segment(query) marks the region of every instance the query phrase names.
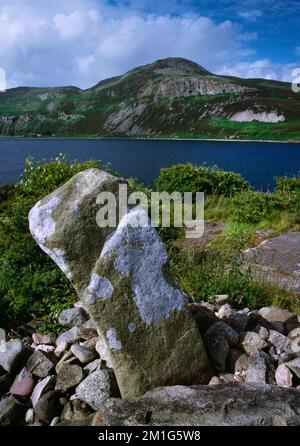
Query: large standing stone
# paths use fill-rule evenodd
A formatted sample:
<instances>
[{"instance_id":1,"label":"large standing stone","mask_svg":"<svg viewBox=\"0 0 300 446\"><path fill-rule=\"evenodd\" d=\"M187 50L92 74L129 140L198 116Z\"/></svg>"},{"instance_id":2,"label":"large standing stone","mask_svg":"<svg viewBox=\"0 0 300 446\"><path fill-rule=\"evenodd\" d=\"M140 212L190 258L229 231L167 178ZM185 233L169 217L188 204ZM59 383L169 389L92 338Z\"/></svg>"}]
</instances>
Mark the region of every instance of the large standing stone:
<instances>
[{"instance_id":1,"label":"large standing stone","mask_svg":"<svg viewBox=\"0 0 300 446\"><path fill-rule=\"evenodd\" d=\"M102 192L114 193L118 197L120 184L125 182L107 173L94 169L90 169L76 175L63 186L36 204L29 214L30 230L38 244L57 264L71 281L94 321L107 346L123 398L142 394L149 389L163 385L198 383L207 383L211 375L210 365L195 321L187 306L186 297L176 285L167 267L168 256L165 248L155 229L150 226L146 212L140 207L134 208L118 222L117 228L100 228L95 220L100 207L97 203L97 195ZM134 227L139 222L147 223L148 227Z\"/></svg>"}]
</instances>

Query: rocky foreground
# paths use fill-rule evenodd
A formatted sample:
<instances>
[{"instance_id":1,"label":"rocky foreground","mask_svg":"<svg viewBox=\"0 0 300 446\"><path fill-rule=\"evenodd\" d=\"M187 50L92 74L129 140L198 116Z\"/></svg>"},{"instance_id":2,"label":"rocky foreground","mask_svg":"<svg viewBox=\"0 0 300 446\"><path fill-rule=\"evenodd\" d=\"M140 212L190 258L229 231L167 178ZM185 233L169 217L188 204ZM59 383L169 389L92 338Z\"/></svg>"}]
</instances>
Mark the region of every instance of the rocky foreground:
<instances>
[{"instance_id":1,"label":"rocky foreground","mask_svg":"<svg viewBox=\"0 0 300 446\"><path fill-rule=\"evenodd\" d=\"M59 319L62 329L61 335L36 333L34 323L19 328L19 332L25 336L8 340L5 351L0 352L1 375L0 380L0 425L67 426L160 425L183 425L187 426L208 425L300 425L300 322L297 316L287 311L274 307L265 307L258 311L234 310L228 302L228 296L216 296L216 304L192 303L188 305L197 322L214 369L214 374L208 385L176 386L161 387L148 392L142 397L122 400L112 365L107 360L107 353L102 340L80 302L73 308L62 312Z\"/></svg>"},{"instance_id":2,"label":"rocky foreground","mask_svg":"<svg viewBox=\"0 0 300 446\"><path fill-rule=\"evenodd\" d=\"M193 303L179 288L169 268L167 251L155 229L150 225L147 212L139 206L129 206L114 227L102 225L97 204L102 202L101 193L111 193L118 198L125 181L97 169L90 169L76 175L64 185L37 203L29 213L29 224L32 235L40 246L62 270L77 292L80 300L73 308L63 311L57 319L63 329L59 335L38 333L39 324L30 324L19 329L17 335L0 344L0 425L91 425L95 426L126 425L300 425L300 321L296 314L274 307L267 307L254 311L233 309L228 296L215 296L213 305L206 303Z\"/></svg>"}]
</instances>

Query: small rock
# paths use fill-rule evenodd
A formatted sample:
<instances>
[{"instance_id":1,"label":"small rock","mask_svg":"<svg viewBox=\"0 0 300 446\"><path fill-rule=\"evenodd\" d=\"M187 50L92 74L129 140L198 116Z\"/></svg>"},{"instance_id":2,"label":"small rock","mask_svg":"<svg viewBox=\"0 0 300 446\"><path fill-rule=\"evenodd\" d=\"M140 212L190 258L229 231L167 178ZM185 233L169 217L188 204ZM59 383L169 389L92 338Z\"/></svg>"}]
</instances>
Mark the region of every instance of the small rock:
<instances>
[{"instance_id":1,"label":"small rock","mask_svg":"<svg viewBox=\"0 0 300 446\"><path fill-rule=\"evenodd\" d=\"M45 345L41 344L36 347L36 350L42 351L47 353L51 353L55 351L55 347L50 345Z\"/></svg>"},{"instance_id":2,"label":"small rock","mask_svg":"<svg viewBox=\"0 0 300 446\"><path fill-rule=\"evenodd\" d=\"M101 365L101 361L100 359L96 359L85 366L83 370L84 370L85 374L87 375L99 369L100 371Z\"/></svg>"},{"instance_id":3,"label":"small rock","mask_svg":"<svg viewBox=\"0 0 300 446\"><path fill-rule=\"evenodd\" d=\"M283 364L294 359L295 359L296 355L295 353L288 353L284 352L279 355L278 356L278 364Z\"/></svg>"},{"instance_id":4,"label":"small rock","mask_svg":"<svg viewBox=\"0 0 300 446\"><path fill-rule=\"evenodd\" d=\"M92 338L98 336L97 332L96 330L82 327L74 326L74 327L67 331L63 333L57 338L56 343L57 347L63 342L67 343L68 344L72 344L77 342L81 340L87 340Z\"/></svg>"},{"instance_id":5,"label":"small rock","mask_svg":"<svg viewBox=\"0 0 300 446\"><path fill-rule=\"evenodd\" d=\"M14 372L16 368L20 365L20 360L22 356L23 356L25 352L25 348L23 344L20 339L13 339L5 343L5 349L1 347L0 354L0 365L3 369L9 373Z\"/></svg>"},{"instance_id":6,"label":"small rock","mask_svg":"<svg viewBox=\"0 0 300 446\"><path fill-rule=\"evenodd\" d=\"M247 332L243 338L242 343L242 345L246 353L249 355L257 351L267 347L267 344L257 333L253 332Z\"/></svg>"},{"instance_id":7,"label":"small rock","mask_svg":"<svg viewBox=\"0 0 300 446\"><path fill-rule=\"evenodd\" d=\"M208 336L218 332L223 333L230 347L232 347L236 346L239 340L239 334L233 329L225 322L224 321L220 321L215 323L210 327L206 333L206 336Z\"/></svg>"},{"instance_id":8,"label":"small rock","mask_svg":"<svg viewBox=\"0 0 300 446\"><path fill-rule=\"evenodd\" d=\"M248 367L249 361L249 356L246 354L244 353L240 355L236 361L235 366L235 371L233 372L240 374L244 376Z\"/></svg>"},{"instance_id":9,"label":"small rock","mask_svg":"<svg viewBox=\"0 0 300 446\"><path fill-rule=\"evenodd\" d=\"M61 393L57 391L50 391L45 393L37 403L34 409L34 412L37 419L46 423L50 424L54 417L60 416L62 409L61 404L60 406L59 400Z\"/></svg>"},{"instance_id":10,"label":"small rock","mask_svg":"<svg viewBox=\"0 0 300 446\"><path fill-rule=\"evenodd\" d=\"M221 381L219 377L217 376L213 376L208 384L209 385L217 385L221 383Z\"/></svg>"},{"instance_id":11,"label":"small rock","mask_svg":"<svg viewBox=\"0 0 300 446\"><path fill-rule=\"evenodd\" d=\"M54 363L45 355L47 354L41 351L37 350L33 353L33 354L28 360L26 366L27 370L34 375L40 378L45 378L51 371L54 367Z\"/></svg>"},{"instance_id":12,"label":"small rock","mask_svg":"<svg viewBox=\"0 0 300 446\"><path fill-rule=\"evenodd\" d=\"M293 313L289 312L288 310L284 310L275 306L271 306L269 307L265 307L261 308L258 312L261 316L269 322L273 323L274 322L280 322L285 323L290 320L297 320L297 316Z\"/></svg>"},{"instance_id":13,"label":"small rock","mask_svg":"<svg viewBox=\"0 0 300 446\"><path fill-rule=\"evenodd\" d=\"M66 328L70 328L76 326L82 326L88 319L88 317L84 309L80 307L70 308L72 309L63 310L61 313L59 317L59 324L64 327Z\"/></svg>"},{"instance_id":14,"label":"small rock","mask_svg":"<svg viewBox=\"0 0 300 446\"><path fill-rule=\"evenodd\" d=\"M44 394L49 391L54 389L56 380L56 376L47 376L47 377L40 381L35 387L31 396L31 400L33 408L35 407L37 403Z\"/></svg>"},{"instance_id":15,"label":"small rock","mask_svg":"<svg viewBox=\"0 0 300 446\"><path fill-rule=\"evenodd\" d=\"M81 341L79 345L83 346L89 349L94 350L96 349L96 345L98 341L99 337L98 336L93 338L92 338L88 340L82 342Z\"/></svg>"},{"instance_id":16,"label":"small rock","mask_svg":"<svg viewBox=\"0 0 300 446\"><path fill-rule=\"evenodd\" d=\"M54 351L54 355L59 358L63 353L65 353L68 348L69 344L65 341L63 341L59 344L60 345L56 347Z\"/></svg>"},{"instance_id":17,"label":"small rock","mask_svg":"<svg viewBox=\"0 0 300 446\"><path fill-rule=\"evenodd\" d=\"M84 308L84 304L82 300L80 300L78 301L73 304L74 308Z\"/></svg>"},{"instance_id":18,"label":"small rock","mask_svg":"<svg viewBox=\"0 0 300 446\"><path fill-rule=\"evenodd\" d=\"M226 359L230 348L228 343L223 333L219 332L215 332L210 334L208 333L205 337L205 346L208 354L216 370L221 371L226 371Z\"/></svg>"},{"instance_id":19,"label":"small rock","mask_svg":"<svg viewBox=\"0 0 300 446\"><path fill-rule=\"evenodd\" d=\"M275 348L276 349L276 353L279 354L285 351L286 352L290 352L291 350L292 341L282 334L274 330L270 330L270 334L268 340Z\"/></svg>"},{"instance_id":20,"label":"small rock","mask_svg":"<svg viewBox=\"0 0 300 446\"><path fill-rule=\"evenodd\" d=\"M76 389L76 393L79 399L87 403L90 407L96 411L102 409L104 404L108 398L118 396L117 386L115 379L114 374L107 370L101 370L93 373L88 376Z\"/></svg>"},{"instance_id":21,"label":"small rock","mask_svg":"<svg viewBox=\"0 0 300 446\"><path fill-rule=\"evenodd\" d=\"M60 417L54 417L50 424L50 426L53 426L51 427L55 426L60 423L61 420Z\"/></svg>"},{"instance_id":22,"label":"small rock","mask_svg":"<svg viewBox=\"0 0 300 446\"><path fill-rule=\"evenodd\" d=\"M225 294L226 295L215 295L214 298L215 303L217 306L221 306L229 302L229 296Z\"/></svg>"},{"instance_id":23,"label":"small rock","mask_svg":"<svg viewBox=\"0 0 300 446\"><path fill-rule=\"evenodd\" d=\"M300 327L296 327L298 328L295 328L288 333L288 338L292 340L296 339L296 338L300 337Z\"/></svg>"},{"instance_id":24,"label":"small rock","mask_svg":"<svg viewBox=\"0 0 300 446\"><path fill-rule=\"evenodd\" d=\"M46 334L34 333L32 336L33 342L38 345L41 344L54 345L56 341L56 335L53 333Z\"/></svg>"},{"instance_id":25,"label":"small rock","mask_svg":"<svg viewBox=\"0 0 300 446\"><path fill-rule=\"evenodd\" d=\"M10 393L13 395L18 396L30 396L34 388L35 382L31 374L25 369L27 368L23 368L22 370L17 377L16 377L14 382L10 389Z\"/></svg>"},{"instance_id":26,"label":"small rock","mask_svg":"<svg viewBox=\"0 0 300 446\"><path fill-rule=\"evenodd\" d=\"M61 420L70 420L72 419L74 414L73 411L71 402L68 402L65 406L64 404L63 410L60 417Z\"/></svg>"},{"instance_id":27,"label":"small rock","mask_svg":"<svg viewBox=\"0 0 300 446\"><path fill-rule=\"evenodd\" d=\"M16 426L20 420L24 417L27 407L27 406L19 402L18 400L11 396L4 398L0 401L0 426Z\"/></svg>"},{"instance_id":28,"label":"small rock","mask_svg":"<svg viewBox=\"0 0 300 446\"><path fill-rule=\"evenodd\" d=\"M78 385L82 381L84 377L82 368L78 365L73 365L65 363L62 363L56 367L57 374L57 378L56 389L63 390L61 391L66 391Z\"/></svg>"},{"instance_id":29,"label":"small rock","mask_svg":"<svg viewBox=\"0 0 300 446\"><path fill-rule=\"evenodd\" d=\"M72 353L78 358L81 363L86 364L90 362L95 359L96 355L96 352L88 348L78 344L74 344L71 348Z\"/></svg>"},{"instance_id":30,"label":"small rock","mask_svg":"<svg viewBox=\"0 0 300 446\"><path fill-rule=\"evenodd\" d=\"M216 310L216 309L215 305L212 304L208 302L204 301L200 301L199 303L200 305L205 307L212 311L213 312L217 311Z\"/></svg>"},{"instance_id":31,"label":"small rock","mask_svg":"<svg viewBox=\"0 0 300 446\"><path fill-rule=\"evenodd\" d=\"M280 364L276 370L275 377L276 383L278 386L287 387L292 387L292 382L293 376L291 372L288 367L284 364Z\"/></svg>"},{"instance_id":32,"label":"small rock","mask_svg":"<svg viewBox=\"0 0 300 446\"><path fill-rule=\"evenodd\" d=\"M92 329L96 330L96 326L94 322L93 323L92 319L90 319L86 321L83 325L84 328Z\"/></svg>"},{"instance_id":33,"label":"small rock","mask_svg":"<svg viewBox=\"0 0 300 446\"><path fill-rule=\"evenodd\" d=\"M266 384L267 372L267 366L265 358L260 352L256 352L250 356L245 376L245 381L248 383Z\"/></svg>"},{"instance_id":34,"label":"small rock","mask_svg":"<svg viewBox=\"0 0 300 446\"><path fill-rule=\"evenodd\" d=\"M253 332L257 333L262 340L267 341L268 338L270 333L268 329L262 326L257 325L253 330Z\"/></svg>"},{"instance_id":35,"label":"small rock","mask_svg":"<svg viewBox=\"0 0 300 446\"><path fill-rule=\"evenodd\" d=\"M225 383L232 382L242 382L241 378L240 377L233 374L227 373L220 373L220 375L219 375L221 383L227 382Z\"/></svg>"},{"instance_id":36,"label":"small rock","mask_svg":"<svg viewBox=\"0 0 300 446\"><path fill-rule=\"evenodd\" d=\"M219 319L221 319L226 318L232 314L234 310L232 308L227 302L226 304L222 305L216 314Z\"/></svg>"},{"instance_id":37,"label":"small rock","mask_svg":"<svg viewBox=\"0 0 300 446\"><path fill-rule=\"evenodd\" d=\"M33 424L34 422L34 412L32 408L30 409L28 409L25 416L25 422L28 424Z\"/></svg>"},{"instance_id":38,"label":"small rock","mask_svg":"<svg viewBox=\"0 0 300 446\"><path fill-rule=\"evenodd\" d=\"M300 378L300 357L298 357L293 360L286 363L285 365L299 378Z\"/></svg>"}]
</instances>

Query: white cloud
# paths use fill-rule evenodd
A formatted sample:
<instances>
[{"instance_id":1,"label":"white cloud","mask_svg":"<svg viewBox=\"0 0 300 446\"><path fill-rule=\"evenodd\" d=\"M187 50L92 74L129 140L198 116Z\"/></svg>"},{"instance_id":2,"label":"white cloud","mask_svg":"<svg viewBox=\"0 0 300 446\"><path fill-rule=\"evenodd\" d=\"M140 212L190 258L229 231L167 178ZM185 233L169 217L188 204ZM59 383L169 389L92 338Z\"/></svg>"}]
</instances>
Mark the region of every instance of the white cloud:
<instances>
[{"instance_id":1,"label":"white cloud","mask_svg":"<svg viewBox=\"0 0 300 446\"><path fill-rule=\"evenodd\" d=\"M241 17L246 20L253 21L255 21L257 18L262 16L263 15L262 11L256 9L252 9L254 10L241 11L237 14Z\"/></svg>"},{"instance_id":2,"label":"white cloud","mask_svg":"<svg viewBox=\"0 0 300 446\"><path fill-rule=\"evenodd\" d=\"M179 16L172 16L165 14L146 14L129 9L111 6L103 0L53 0L49 2L42 0L0 0L0 65L6 70L8 86L28 85L41 86L66 85L75 85L85 88L92 86L102 79L121 74L136 66L152 62L156 59L173 56L179 56L194 60L213 72L217 72L221 69L237 75L243 73L248 76L255 71L254 67L241 61L256 53L251 44L257 38L256 34L246 32L238 25L229 20L217 22L209 18L195 15ZM256 68L262 74L280 76L285 69L273 68L271 62L269 67Z\"/></svg>"},{"instance_id":3,"label":"white cloud","mask_svg":"<svg viewBox=\"0 0 300 446\"><path fill-rule=\"evenodd\" d=\"M300 56L300 46L297 46L295 49L295 54Z\"/></svg>"},{"instance_id":4,"label":"white cloud","mask_svg":"<svg viewBox=\"0 0 300 446\"><path fill-rule=\"evenodd\" d=\"M245 62L240 62L236 64L230 65L224 65L220 70L220 74L235 76L246 78L256 78L275 79L279 79L283 81L290 82L293 78L292 74L293 70L296 66L295 64L279 64L273 63L267 59L263 59L253 62L249 63Z\"/></svg>"}]
</instances>

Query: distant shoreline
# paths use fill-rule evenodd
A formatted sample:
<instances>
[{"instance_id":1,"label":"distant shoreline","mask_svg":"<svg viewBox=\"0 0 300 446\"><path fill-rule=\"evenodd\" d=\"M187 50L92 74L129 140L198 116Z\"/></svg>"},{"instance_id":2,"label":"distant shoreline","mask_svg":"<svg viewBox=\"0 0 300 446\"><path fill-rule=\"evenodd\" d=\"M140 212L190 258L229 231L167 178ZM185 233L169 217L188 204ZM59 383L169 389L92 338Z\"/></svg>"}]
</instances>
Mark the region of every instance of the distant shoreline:
<instances>
[{"instance_id":1,"label":"distant shoreline","mask_svg":"<svg viewBox=\"0 0 300 446\"><path fill-rule=\"evenodd\" d=\"M232 142L255 143L267 143L290 144L300 144L300 140L288 140L284 141L274 140L265 140L261 139L257 140L246 139L210 138L185 138L151 137L135 137L137 138L129 137L109 137L83 136L73 137L75 136L40 137L29 137L7 136L0 136L0 141L3 140L61 140L119 140L126 141L124 140L133 141L167 141L174 142L178 141L209 142Z\"/></svg>"}]
</instances>

